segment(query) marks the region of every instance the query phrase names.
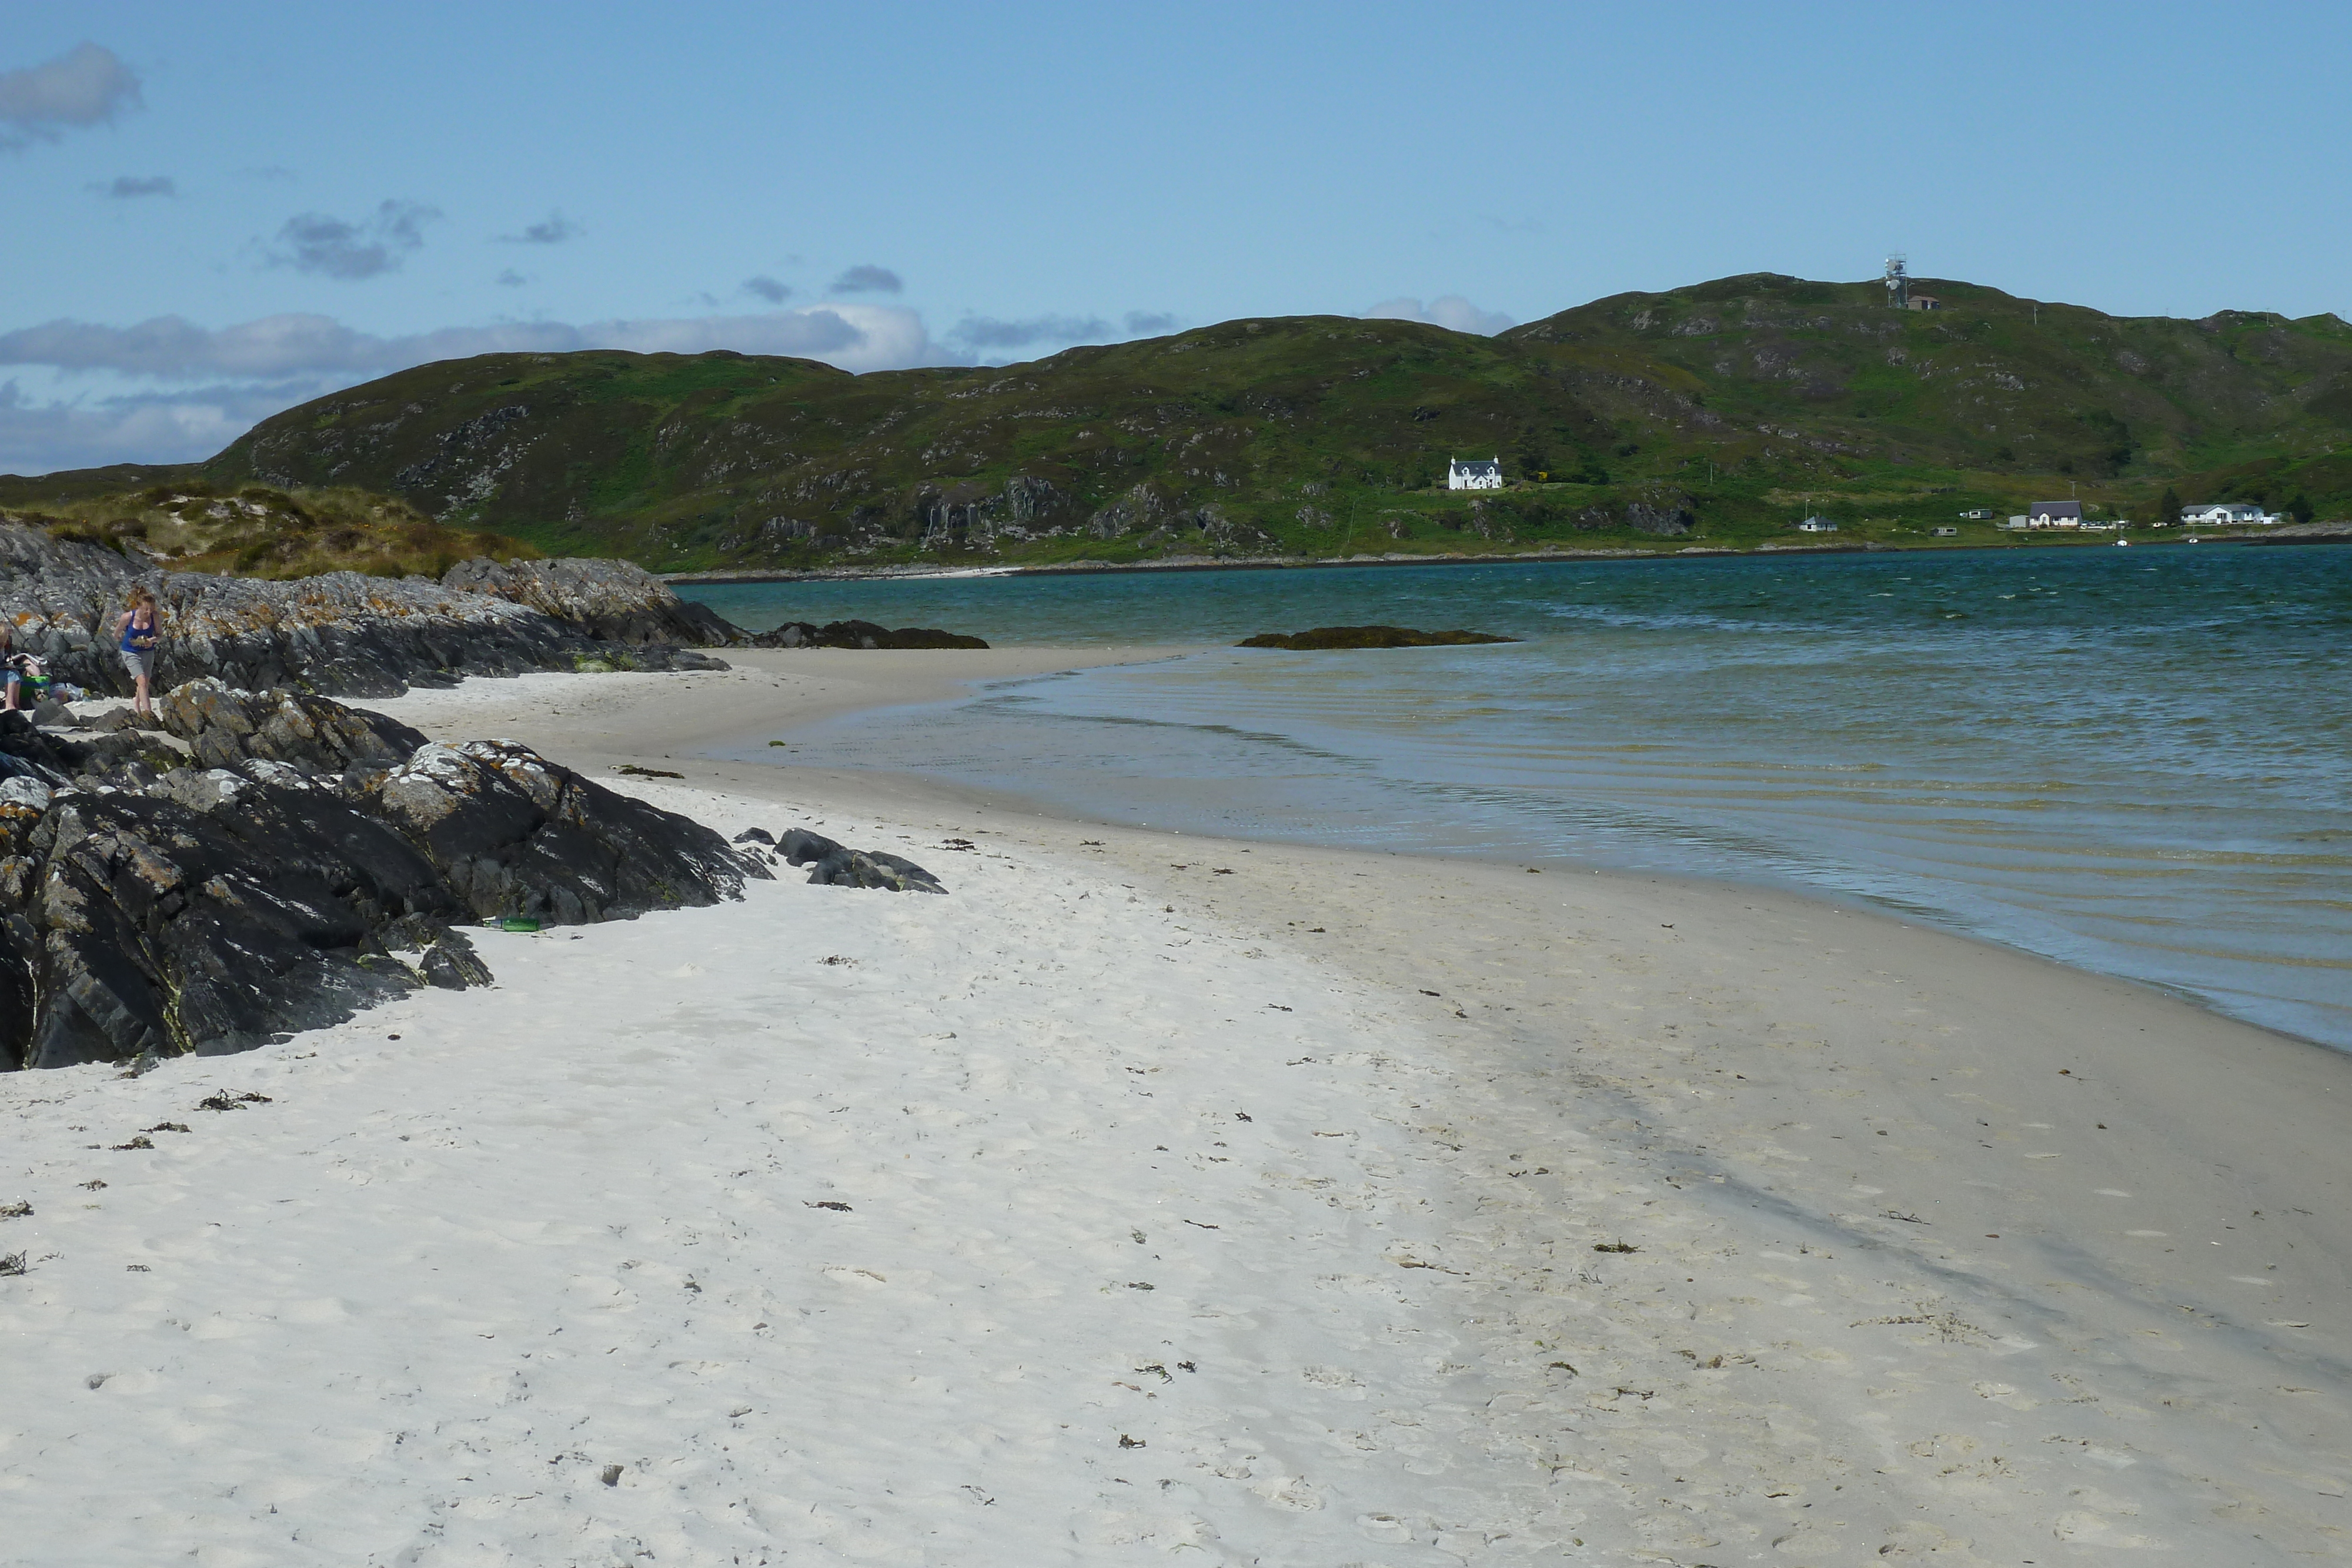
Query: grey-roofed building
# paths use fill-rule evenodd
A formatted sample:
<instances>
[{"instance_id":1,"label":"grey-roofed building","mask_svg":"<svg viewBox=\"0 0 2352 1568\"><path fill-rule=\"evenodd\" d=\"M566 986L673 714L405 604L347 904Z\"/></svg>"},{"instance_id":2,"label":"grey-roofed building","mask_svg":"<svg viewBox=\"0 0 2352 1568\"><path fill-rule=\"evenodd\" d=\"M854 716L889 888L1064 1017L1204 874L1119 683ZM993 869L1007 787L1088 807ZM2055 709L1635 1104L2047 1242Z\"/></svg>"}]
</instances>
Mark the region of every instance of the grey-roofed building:
<instances>
[{"instance_id":1,"label":"grey-roofed building","mask_svg":"<svg viewBox=\"0 0 2352 1568\"><path fill-rule=\"evenodd\" d=\"M1448 490L1484 489L1500 489L1503 486L1503 477L1498 457L1486 460L1449 460Z\"/></svg>"}]
</instances>

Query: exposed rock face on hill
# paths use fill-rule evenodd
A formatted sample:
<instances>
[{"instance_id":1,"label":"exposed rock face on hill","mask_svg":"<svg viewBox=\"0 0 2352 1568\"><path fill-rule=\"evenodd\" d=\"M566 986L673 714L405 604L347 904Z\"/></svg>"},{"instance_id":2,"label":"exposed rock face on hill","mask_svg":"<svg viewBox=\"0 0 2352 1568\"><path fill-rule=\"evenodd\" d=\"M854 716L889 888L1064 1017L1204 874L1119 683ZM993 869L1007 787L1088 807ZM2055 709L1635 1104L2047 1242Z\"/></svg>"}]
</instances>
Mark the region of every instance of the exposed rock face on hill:
<instances>
[{"instance_id":1,"label":"exposed rock face on hill","mask_svg":"<svg viewBox=\"0 0 2352 1568\"><path fill-rule=\"evenodd\" d=\"M134 584L154 591L163 607L164 638L157 655L156 688L211 676L241 687L296 689L339 695L390 696L415 685L446 685L466 675L511 675L530 671L574 668L585 658L656 668L722 668L704 655L656 643L623 647L576 621L509 599L414 579L388 580L343 571L285 582L140 570L121 555L94 545L61 540L37 529L0 525L0 612L12 624L16 650L45 658L53 675L96 693L129 694L132 685L116 652L115 620Z\"/></svg>"},{"instance_id":2,"label":"exposed rock face on hill","mask_svg":"<svg viewBox=\"0 0 2352 1568\"><path fill-rule=\"evenodd\" d=\"M0 724L0 1069L238 1051L295 1030L323 1026L417 987L485 984L490 975L457 925L509 915L581 924L740 896L744 878L770 873L695 822L617 794L511 743L431 744L403 725L291 692L243 692L205 682L170 693L158 706L163 734L128 727L99 737L37 732L19 715Z\"/></svg>"},{"instance_id":3,"label":"exposed rock face on hill","mask_svg":"<svg viewBox=\"0 0 2352 1568\"><path fill-rule=\"evenodd\" d=\"M460 562L441 578L444 587L522 603L585 630L591 636L627 645L723 646L746 641L746 634L706 606L683 601L664 582L634 563L599 559L500 562L485 558Z\"/></svg>"}]
</instances>

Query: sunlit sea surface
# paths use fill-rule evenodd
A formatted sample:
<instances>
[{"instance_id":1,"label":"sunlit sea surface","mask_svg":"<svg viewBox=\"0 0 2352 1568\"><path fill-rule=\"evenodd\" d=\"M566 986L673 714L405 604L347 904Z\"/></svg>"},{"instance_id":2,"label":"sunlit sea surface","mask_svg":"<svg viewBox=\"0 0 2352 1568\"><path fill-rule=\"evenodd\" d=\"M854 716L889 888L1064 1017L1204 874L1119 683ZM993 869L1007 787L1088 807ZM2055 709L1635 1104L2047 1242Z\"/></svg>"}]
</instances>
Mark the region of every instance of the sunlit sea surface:
<instances>
[{"instance_id":1,"label":"sunlit sea surface","mask_svg":"<svg viewBox=\"0 0 2352 1568\"><path fill-rule=\"evenodd\" d=\"M1364 622L1493 631L1527 640L1504 646L1333 653L1233 650L980 688L967 700L832 721L793 735L797 763L907 771L1018 794L1095 820L1237 836L1598 865L1778 883L1881 906L2079 966L2174 987L2231 1014L2349 1049L2352 1032L2352 548L2176 546L1447 567L1337 569L733 585L688 591L742 625L851 617L973 632L999 644L1228 643L1256 632Z\"/></svg>"}]
</instances>

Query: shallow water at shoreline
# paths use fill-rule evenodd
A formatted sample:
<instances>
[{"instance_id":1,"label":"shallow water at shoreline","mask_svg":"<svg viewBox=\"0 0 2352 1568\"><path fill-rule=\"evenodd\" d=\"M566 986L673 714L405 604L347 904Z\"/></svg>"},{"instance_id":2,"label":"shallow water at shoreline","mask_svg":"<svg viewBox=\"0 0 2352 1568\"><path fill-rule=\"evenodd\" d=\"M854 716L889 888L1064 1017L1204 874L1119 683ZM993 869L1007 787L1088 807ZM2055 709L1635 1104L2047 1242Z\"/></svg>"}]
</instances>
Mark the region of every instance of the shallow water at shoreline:
<instances>
[{"instance_id":1,"label":"shallow water at shoreline","mask_svg":"<svg viewBox=\"0 0 2352 1568\"><path fill-rule=\"evenodd\" d=\"M1510 646L1323 654L1226 651L1002 685L960 702L830 722L794 735L796 763L909 771L1027 796L1101 821L1385 849L1572 860L1636 870L1773 882L1872 903L2081 966L2176 987L2234 1015L2344 1047L2352 1040L2352 697L2343 678L2352 627L2352 551L2268 548L1952 554L735 586L695 594L746 624L849 616L971 631L1000 643L1225 642L1252 632L1360 621L1473 627L1527 638Z\"/></svg>"}]
</instances>

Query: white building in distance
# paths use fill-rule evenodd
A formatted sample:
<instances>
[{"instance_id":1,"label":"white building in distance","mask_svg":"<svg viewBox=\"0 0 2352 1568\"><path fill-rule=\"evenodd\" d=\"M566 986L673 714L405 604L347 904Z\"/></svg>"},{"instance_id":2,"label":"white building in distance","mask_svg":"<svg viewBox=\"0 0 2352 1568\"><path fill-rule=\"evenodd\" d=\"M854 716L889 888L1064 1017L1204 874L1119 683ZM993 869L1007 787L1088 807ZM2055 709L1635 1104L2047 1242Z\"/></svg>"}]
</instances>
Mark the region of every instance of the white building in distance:
<instances>
[{"instance_id":1,"label":"white building in distance","mask_svg":"<svg viewBox=\"0 0 2352 1568\"><path fill-rule=\"evenodd\" d=\"M1822 533L1838 531L1838 524L1823 517L1812 516L1801 521L1795 525L1798 531L1811 533Z\"/></svg>"},{"instance_id":2,"label":"white building in distance","mask_svg":"<svg viewBox=\"0 0 2352 1568\"><path fill-rule=\"evenodd\" d=\"M2181 508L2181 520L2184 525L2205 526L2276 525L2286 520L2283 515L2267 513L2258 505L2241 503L2215 503Z\"/></svg>"},{"instance_id":3,"label":"white building in distance","mask_svg":"<svg viewBox=\"0 0 2352 1568\"><path fill-rule=\"evenodd\" d=\"M1480 490L1499 489L1503 487L1503 477L1498 456L1488 460L1449 460L1448 490Z\"/></svg>"}]
</instances>

